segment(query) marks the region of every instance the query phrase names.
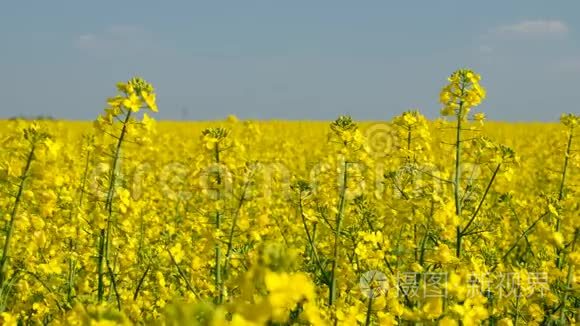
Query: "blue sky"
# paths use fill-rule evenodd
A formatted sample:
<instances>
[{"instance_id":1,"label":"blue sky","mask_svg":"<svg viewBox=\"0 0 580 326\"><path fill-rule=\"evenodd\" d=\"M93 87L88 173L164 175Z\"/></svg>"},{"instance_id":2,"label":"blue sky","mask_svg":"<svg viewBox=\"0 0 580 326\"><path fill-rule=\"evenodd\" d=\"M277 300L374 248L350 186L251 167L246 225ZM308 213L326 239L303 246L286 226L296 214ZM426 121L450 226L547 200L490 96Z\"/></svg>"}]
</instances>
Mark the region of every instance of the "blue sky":
<instances>
[{"instance_id":1,"label":"blue sky","mask_svg":"<svg viewBox=\"0 0 580 326\"><path fill-rule=\"evenodd\" d=\"M221 119L232 113L243 119L332 119L345 112L360 120L388 119L408 109L418 108L431 119L439 114L438 94L452 70L462 67L470 67L482 75L489 97L480 108L492 120L527 121L554 121L563 112L580 112L580 1L410 1L308 1L304 0L266 1L55 1L6 1L0 11L0 117L43 114L65 119L93 119L104 109L106 97L116 94L114 84L138 74L153 83L157 90L160 110L157 119Z\"/></svg>"}]
</instances>

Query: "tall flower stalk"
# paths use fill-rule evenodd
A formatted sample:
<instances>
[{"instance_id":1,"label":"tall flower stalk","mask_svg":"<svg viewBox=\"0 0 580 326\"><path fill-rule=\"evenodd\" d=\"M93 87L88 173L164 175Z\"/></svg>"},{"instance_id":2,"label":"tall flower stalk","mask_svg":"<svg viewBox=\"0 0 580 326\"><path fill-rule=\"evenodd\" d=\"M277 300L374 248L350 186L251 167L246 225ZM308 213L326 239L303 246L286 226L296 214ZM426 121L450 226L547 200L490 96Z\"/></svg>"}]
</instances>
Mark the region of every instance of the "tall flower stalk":
<instances>
[{"instance_id":1,"label":"tall flower stalk","mask_svg":"<svg viewBox=\"0 0 580 326\"><path fill-rule=\"evenodd\" d=\"M78 190L78 201L76 205L72 207L69 218L71 225L75 225L75 234L77 238L80 236L80 228L78 222L78 216L81 211L85 196L85 191L87 183L89 172L90 163L92 158L92 152L94 149L94 136L88 134L84 139L82 146L83 151L85 154L85 159L82 176ZM78 257L76 257L77 241L71 238L69 241L69 261L67 281L67 302L72 306L74 290L75 276L77 269L77 263Z\"/></svg>"},{"instance_id":2,"label":"tall flower stalk","mask_svg":"<svg viewBox=\"0 0 580 326\"><path fill-rule=\"evenodd\" d=\"M229 133L228 129L220 128L209 128L202 131L202 140L211 157L214 167L210 172L210 182L216 187L213 189L214 198L216 201L216 209L214 213L214 219L213 223L215 228L214 234L216 235L214 253L214 282L217 294L214 300L217 305L223 303L225 294L224 283L224 277L222 267L222 257L221 238L223 219L223 212L219 207L222 200L224 200L224 194L222 190L224 182L224 177L222 173L222 165L221 152L226 149L222 146Z\"/></svg>"},{"instance_id":3,"label":"tall flower stalk","mask_svg":"<svg viewBox=\"0 0 580 326\"><path fill-rule=\"evenodd\" d=\"M340 154L344 155L342 165L340 168L341 174L340 178L341 180L339 187L338 200L334 222L332 254L331 263L331 268L328 281L329 285L329 292L328 303L330 306L334 305L337 299L337 271L340 255L341 234L345 216L345 208L347 197L347 193L349 178L348 168L350 163L348 155L360 149L358 145L359 136L358 127L354 122L350 116L341 116L330 125L332 133L331 138L337 145L340 149Z\"/></svg>"},{"instance_id":4,"label":"tall flower stalk","mask_svg":"<svg viewBox=\"0 0 580 326\"><path fill-rule=\"evenodd\" d=\"M453 194L455 205L455 214L461 221L462 211L461 186L461 176L462 134L464 130L464 125L472 108L480 104L485 97L486 93L479 83L481 77L472 71L467 69L461 69L454 72L448 79L449 83L443 88L440 94L440 101L443 106L440 113L444 116L450 116L454 117L456 121L454 146L455 150L455 158L453 174ZM456 256L461 257L462 245L461 241L463 236L461 227L459 224L456 228Z\"/></svg>"},{"instance_id":5,"label":"tall flower stalk","mask_svg":"<svg viewBox=\"0 0 580 326\"><path fill-rule=\"evenodd\" d=\"M558 200L559 202L563 200L566 193L565 189L567 176L570 163L570 159L572 154L572 147L573 145L575 128L580 124L580 116L577 116L571 113L567 114L563 114L561 117L561 122L568 128L567 135L568 135L567 140L562 171L560 181L558 192ZM561 270L563 266L562 250L557 249L557 255L556 266ZM558 217L556 220L556 227L555 225L556 232L561 232L561 218Z\"/></svg>"},{"instance_id":6,"label":"tall flower stalk","mask_svg":"<svg viewBox=\"0 0 580 326\"><path fill-rule=\"evenodd\" d=\"M115 276L110 260L111 252L111 244L113 240L113 234L112 230L115 199L118 183L122 149L130 130L136 130L133 128L134 122L133 115L145 108L157 112L156 98L153 86L137 76L126 83L120 83L116 86L121 94L108 100L109 107L105 110L105 114L99 117L95 123L95 127L100 131L114 138L111 153L106 153L110 161L110 169L107 178L107 182L105 205L105 227L100 227L99 234L97 271L98 275L97 290L97 299L99 303L103 302L105 287L104 282L105 274L108 274L117 298L118 309L120 309L120 300L117 291ZM145 114L144 121L149 119Z\"/></svg>"},{"instance_id":7,"label":"tall flower stalk","mask_svg":"<svg viewBox=\"0 0 580 326\"><path fill-rule=\"evenodd\" d=\"M3 249L0 261L0 289L4 289L5 283L7 279L8 269L8 263L10 255L12 240L16 219L19 213L27 183L35 156L37 150L42 143L49 138L48 133L41 131L36 123L24 130L24 138L28 145L28 153L26 156L26 161L22 171L19 177L18 187L14 202L10 211L10 216L5 231L6 232L4 242L2 247Z\"/></svg>"}]
</instances>

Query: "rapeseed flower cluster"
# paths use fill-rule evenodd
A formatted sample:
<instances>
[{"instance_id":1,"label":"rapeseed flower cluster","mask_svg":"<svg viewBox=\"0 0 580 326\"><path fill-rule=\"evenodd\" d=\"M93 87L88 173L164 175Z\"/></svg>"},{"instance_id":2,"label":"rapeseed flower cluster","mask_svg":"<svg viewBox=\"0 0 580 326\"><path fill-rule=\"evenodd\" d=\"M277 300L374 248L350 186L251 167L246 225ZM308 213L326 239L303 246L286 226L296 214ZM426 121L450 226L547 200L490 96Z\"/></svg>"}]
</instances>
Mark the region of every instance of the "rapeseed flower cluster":
<instances>
[{"instance_id":1,"label":"rapeseed flower cluster","mask_svg":"<svg viewBox=\"0 0 580 326\"><path fill-rule=\"evenodd\" d=\"M225 121L195 123L155 122L151 115L158 111L154 87L139 77L117 85L118 94L109 99L105 110L89 129L86 123L0 121L0 219L0 324L5 325L383 325L571 325L578 322L579 272L580 161L577 138L579 115L572 113L562 114L559 124L530 125L527 129L504 123L485 122L485 113L472 111L487 97L479 75L465 68L452 73L440 93L441 119L430 121L415 108L383 122L358 122L346 115L331 122L277 122L241 121L232 116Z\"/></svg>"}]
</instances>

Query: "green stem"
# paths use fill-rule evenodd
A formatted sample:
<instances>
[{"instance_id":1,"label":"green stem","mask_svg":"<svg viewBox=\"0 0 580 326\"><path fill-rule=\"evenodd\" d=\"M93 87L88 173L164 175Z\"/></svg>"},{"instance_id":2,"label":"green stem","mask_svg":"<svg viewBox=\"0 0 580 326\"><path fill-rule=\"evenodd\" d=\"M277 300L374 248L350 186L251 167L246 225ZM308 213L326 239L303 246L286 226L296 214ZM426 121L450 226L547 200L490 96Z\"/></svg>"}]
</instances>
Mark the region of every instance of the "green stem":
<instances>
[{"instance_id":1,"label":"green stem","mask_svg":"<svg viewBox=\"0 0 580 326\"><path fill-rule=\"evenodd\" d=\"M370 291L368 301L366 316L365 326L367 326L371 325L372 310L372 306L374 294L373 289L368 290Z\"/></svg>"},{"instance_id":2,"label":"green stem","mask_svg":"<svg viewBox=\"0 0 580 326\"><path fill-rule=\"evenodd\" d=\"M462 206L461 208L460 187L460 176L461 172L460 168L461 160L461 135L463 116L463 100L459 104L459 110L457 114L456 142L455 145L455 163L454 186L454 197L456 212L456 216L460 219ZM459 257L461 256L462 245L461 242L462 238L461 231L461 227L457 225L456 232L456 256ZM460 94L463 95L463 87Z\"/></svg>"},{"instance_id":3,"label":"green stem","mask_svg":"<svg viewBox=\"0 0 580 326\"><path fill-rule=\"evenodd\" d=\"M497 264L492 267L490 271L491 272L495 271L495 270L499 265L499 263L503 262L509 255L517 245L521 239L525 238L532 230L537 224L541 220L549 214L546 212L539 217L521 234L507 251L500 259Z\"/></svg>"},{"instance_id":4,"label":"green stem","mask_svg":"<svg viewBox=\"0 0 580 326\"><path fill-rule=\"evenodd\" d=\"M103 270L104 262L105 240L105 230L101 229L99 234L98 253L98 263L97 270L98 274L97 287L97 292L98 302L101 303L103 299L104 293L104 268Z\"/></svg>"},{"instance_id":5,"label":"green stem","mask_svg":"<svg viewBox=\"0 0 580 326\"><path fill-rule=\"evenodd\" d=\"M101 229L99 242L98 267L98 301L100 304L103 300L104 292L104 272L103 264L107 264L107 269L110 269L109 262L110 248L110 244L112 240L111 229L112 225L113 205L113 201L115 193L115 188L117 180L117 173L122 145L127 132L127 127L132 111L127 108L127 111L113 157L113 160L105 205L108 214L105 229ZM110 273L112 278L113 274Z\"/></svg>"},{"instance_id":6,"label":"green stem","mask_svg":"<svg viewBox=\"0 0 580 326\"><path fill-rule=\"evenodd\" d=\"M17 194L15 200L14 205L11 212L10 219L8 223L6 236L3 247L3 251L2 256L0 259L0 288L4 287L4 282L7 278L7 262L9 257L10 251L10 246L12 238L14 227L15 221L21 202L25 187L25 183L28 177L30 170L32 162L34 159L34 157L36 146L33 142L30 151L27 157L27 161L20 178L20 182Z\"/></svg>"},{"instance_id":7,"label":"green stem","mask_svg":"<svg viewBox=\"0 0 580 326\"><path fill-rule=\"evenodd\" d=\"M237 225L237 220L239 216L241 210L246 198L247 189L249 188L251 177L245 182L239 202L235 212L233 215L232 224L229 231L227 248L225 257L224 270L224 275L227 276L230 263L233 246L233 241L234 237L235 229Z\"/></svg>"},{"instance_id":8,"label":"green stem","mask_svg":"<svg viewBox=\"0 0 580 326\"><path fill-rule=\"evenodd\" d=\"M314 237L310 233L303 210L302 193L300 193L299 206L299 214L300 214L310 248L310 251L314 257L315 261L324 281L329 283L327 279L326 272L323 267L315 246L314 243Z\"/></svg>"},{"instance_id":9,"label":"green stem","mask_svg":"<svg viewBox=\"0 0 580 326\"><path fill-rule=\"evenodd\" d=\"M521 288L519 285L517 288L517 294L516 299L515 310L514 325L518 326L519 316L520 300L520 296Z\"/></svg>"},{"instance_id":10,"label":"green stem","mask_svg":"<svg viewBox=\"0 0 580 326\"><path fill-rule=\"evenodd\" d=\"M570 127L570 133L567 144L564 163L559 191L558 200L562 200L564 194L565 182L567 174L567 169L569 164L569 160L571 152L571 147L572 149L574 127Z\"/></svg>"},{"instance_id":11,"label":"green stem","mask_svg":"<svg viewBox=\"0 0 580 326\"><path fill-rule=\"evenodd\" d=\"M149 271L150 271L151 265L147 265L146 269L140 279L137 286L133 296L133 301L137 300L139 293Z\"/></svg>"},{"instance_id":12,"label":"green stem","mask_svg":"<svg viewBox=\"0 0 580 326\"><path fill-rule=\"evenodd\" d=\"M571 151L573 139L574 126L570 127L570 133L568 139L564 163L559 190L558 201L562 200L564 196L565 183L567 175L567 171L569 163L569 159L571 155ZM556 266L560 269L564 268L563 267L563 251L557 248L556 250L557 252ZM561 228L561 219L557 216L556 225L556 232L560 232Z\"/></svg>"},{"instance_id":13,"label":"green stem","mask_svg":"<svg viewBox=\"0 0 580 326\"><path fill-rule=\"evenodd\" d=\"M574 273L574 264L570 263L568 267L566 285L566 289L565 289L562 301L562 306L560 314L560 321L562 325L564 325L565 319L565 309L566 301L568 301L568 295L571 291L571 285L573 281ZM580 233L580 227L575 230L574 238L571 247L571 252L574 252L576 249L576 244L578 237Z\"/></svg>"},{"instance_id":14,"label":"green stem","mask_svg":"<svg viewBox=\"0 0 580 326\"><path fill-rule=\"evenodd\" d=\"M334 235L334 240L333 257L330 278L330 283L329 300L328 302L330 306L334 305L337 296L336 271L339 255L339 246L340 238L339 240L343 220L344 208L346 198L346 194L348 177L348 162L345 161L344 164L343 183L341 188L340 195L338 210L336 220L336 225Z\"/></svg>"},{"instance_id":15,"label":"green stem","mask_svg":"<svg viewBox=\"0 0 580 326\"><path fill-rule=\"evenodd\" d=\"M469 228L476 218L483 204L496 177L500 169L501 165L501 164L502 163L498 164L491 178L481 199L478 205L478 206L470 219L466 225L460 233L461 237L465 236L468 232Z\"/></svg>"},{"instance_id":16,"label":"green stem","mask_svg":"<svg viewBox=\"0 0 580 326\"><path fill-rule=\"evenodd\" d=\"M115 294L117 305L118 310L121 311L121 305L120 296L118 290L116 281L115 276L113 270L110 265L108 261L106 265L108 269L109 274L111 281L112 286Z\"/></svg>"},{"instance_id":17,"label":"green stem","mask_svg":"<svg viewBox=\"0 0 580 326\"><path fill-rule=\"evenodd\" d=\"M172 262L176 268L180 276L184 281L186 284L187 289L198 299L200 299L201 298L197 292L192 286L189 280L179 266L179 265L172 254L171 253L169 249L167 249L167 251Z\"/></svg>"},{"instance_id":18,"label":"green stem","mask_svg":"<svg viewBox=\"0 0 580 326\"><path fill-rule=\"evenodd\" d=\"M219 304L223 303L224 295L221 264L222 257L220 240L221 239L217 238L215 248L215 285L218 292L217 296L214 303ZM219 144L216 143L214 147L214 159L218 169L217 172L217 200L219 201L221 198L221 189L222 179L220 169L220 153ZM218 209L215 214L215 227L217 232L219 233L221 229L221 214Z\"/></svg>"},{"instance_id":19,"label":"green stem","mask_svg":"<svg viewBox=\"0 0 580 326\"><path fill-rule=\"evenodd\" d=\"M69 244L70 255L69 262L68 284L67 287L67 302L71 305L72 301L74 287L73 286L75 277L76 267L76 260L73 255L76 249L76 244L74 239L70 239ZM90 151L87 151L87 157L86 157L83 175L80 187L79 188L79 200L77 206L71 211L71 215L69 219L74 225L73 214L78 213L84 199L84 192L86 184L88 178L90 158ZM79 228L78 224L75 225L77 240L79 237Z\"/></svg>"}]
</instances>

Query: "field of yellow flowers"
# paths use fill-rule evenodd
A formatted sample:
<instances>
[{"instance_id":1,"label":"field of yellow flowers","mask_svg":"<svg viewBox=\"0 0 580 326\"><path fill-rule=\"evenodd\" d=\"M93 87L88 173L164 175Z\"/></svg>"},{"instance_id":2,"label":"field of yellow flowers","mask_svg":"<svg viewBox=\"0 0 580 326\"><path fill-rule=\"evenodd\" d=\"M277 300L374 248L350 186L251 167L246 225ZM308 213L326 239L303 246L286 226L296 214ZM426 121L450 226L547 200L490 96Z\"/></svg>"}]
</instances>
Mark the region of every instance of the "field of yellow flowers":
<instances>
[{"instance_id":1,"label":"field of yellow flowers","mask_svg":"<svg viewBox=\"0 0 580 326\"><path fill-rule=\"evenodd\" d=\"M93 122L0 121L0 323L6 325L395 325L572 325L577 323L580 306L579 251L580 194L579 115L562 113L561 123L526 124L485 122L485 115L476 108L487 96L477 73L459 69L441 84L441 118L430 122L419 111L409 111L384 122L358 122L344 115L331 122L279 122L239 121L234 117L214 122L155 122L152 117L158 111L154 87L138 77L118 85L118 94L106 101L107 109Z\"/></svg>"}]
</instances>

